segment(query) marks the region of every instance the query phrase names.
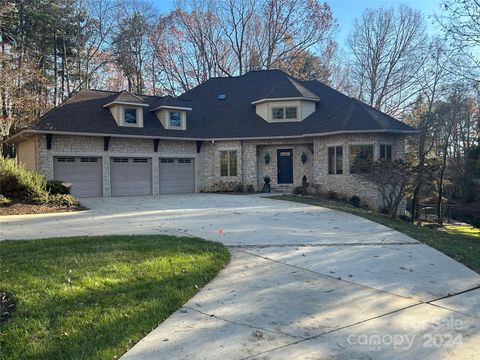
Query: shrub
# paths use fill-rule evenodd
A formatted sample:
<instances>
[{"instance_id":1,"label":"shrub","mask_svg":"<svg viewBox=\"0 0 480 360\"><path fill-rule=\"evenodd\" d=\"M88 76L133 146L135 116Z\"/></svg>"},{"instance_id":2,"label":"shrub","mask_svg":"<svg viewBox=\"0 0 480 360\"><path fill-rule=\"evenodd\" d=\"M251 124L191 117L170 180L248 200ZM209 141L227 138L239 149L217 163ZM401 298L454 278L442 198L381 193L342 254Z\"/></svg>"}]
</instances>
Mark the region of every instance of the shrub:
<instances>
[{"instance_id":1,"label":"shrub","mask_svg":"<svg viewBox=\"0 0 480 360\"><path fill-rule=\"evenodd\" d=\"M293 193L297 195L307 195L308 193L307 188L302 186L298 186L294 188Z\"/></svg>"},{"instance_id":2,"label":"shrub","mask_svg":"<svg viewBox=\"0 0 480 360\"><path fill-rule=\"evenodd\" d=\"M11 203L11 199L8 198L2 195L0 195L0 206L5 206Z\"/></svg>"},{"instance_id":3,"label":"shrub","mask_svg":"<svg viewBox=\"0 0 480 360\"><path fill-rule=\"evenodd\" d=\"M302 178L302 184L301 186L306 189L309 185L309 183L307 181L307 177L304 175Z\"/></svg>"},{"instance_id":4,"label":"shrub","mask_svg":"<svg viewBox=\"0 0 480 360\"><path fill-rule=\"evenodd\" d=\"M72 195L68 194L50 194L46 192L44 194L33 199L32 198L32 202L38 204L58 206L68 206L66 207L74 206L78 206L80 201Z\"/></svg>"},{"instance_id":5,"label":"shrub","mask_svg":"<svg viewBox=\"0 0 480 360\"><path fill-rule=\"evenodd\" d=\"M253 184L248 184L246 189L248 193L253 193L255 190L255 188Z\"/></svg>"},{"instance_id":6,"label":"shrub","mask_svg":"<svg viewBox=\"0 0 480 360\"><path fill-rule=\"evenodd\" d=\"M0 156L0 194L10 198L27 201L30 201L35 198L41 196L46 190L46 182L44 177L36 172L26 169L23 165L18 165L14 159L5 159Z\"/></svg>"},{"instance_id":7,"label":"shrub","mask_svg":"<svg viewBox=\"0 0 480 360\"><path fill-rule=\"evenodd\" d=\"M236 193L240 193L244 192L244 188L243 184L239 183L235 185L233 191Z\"/></svg>"},{"instance_id":8,"label":"shrub","mask_svg":"<svg viewBox=\"0 0 480 360\"><path fill-rule=\"evenodd\" d=\"M74 206L78 206L79 202L77 198L72 195L68 194L55 194L49 196L49 204L51 204L57 206L68 206L66 207Z\"/></svg>"},{"instance_id":9,"label":"shrub","mask_svg":"<svg viewBox=\"0 0 480 360\"><path fill-rule=\"evenodd\" d=\"M338 199L338 194L334 191L329 191L328 193L328 197L330 200L334 200Z\"/></svg>"},{"instance_id":10,"label":"shrub","mask_svg":"<svg viewBox=\"0 0 480 360\"><path fill-rule=\"evenodd\" d=\"M222 180L215 182L212 186L212 191L217 192L233 192L240 185L241 185L239 182L235 181L227 181Z\"/></svg>"},{"instance_id":11,"label":"shrub","mask_svg":"<svg viewBox=\"0 0 480 360\"><path fill-rule=\"evenodd\" d=\"M62 194L67 195L65 194L70 194L70 188L64 185L62 181L58 180L48 180L46 184L46 190L51 194Z\"/></svg>"},{"instance_id":12,"label":"shrub","mask_svg":"<svg viewBox=\"0 0 480 360\"><path fill-rule=\"evenodd\" d=\"M55 193L55 190L66 191L57 185L58 183L69 191L69 189L65 187L58 181L49 181L51 194L47 190L47 183L42 175L36 172L29 170L22 166L17 164L14 159L5 159L0 157L0 188L1 198L7 199L11 198L22 201L37 204L49 204L57 206L74 206L79 205L78 200L73 196L69 194L59 193Z\"/></svg>"},{"instance_id":13,"label":"shrub","mask_svg":"<svg viewBox=\"0 0 480 360\"><path fill-rule=\"evenodd\" d=\"M352 206L356 207L360 207L360 198L357 196L355 195L351 197L349 201Z\"/></svg>"}]
</instances>

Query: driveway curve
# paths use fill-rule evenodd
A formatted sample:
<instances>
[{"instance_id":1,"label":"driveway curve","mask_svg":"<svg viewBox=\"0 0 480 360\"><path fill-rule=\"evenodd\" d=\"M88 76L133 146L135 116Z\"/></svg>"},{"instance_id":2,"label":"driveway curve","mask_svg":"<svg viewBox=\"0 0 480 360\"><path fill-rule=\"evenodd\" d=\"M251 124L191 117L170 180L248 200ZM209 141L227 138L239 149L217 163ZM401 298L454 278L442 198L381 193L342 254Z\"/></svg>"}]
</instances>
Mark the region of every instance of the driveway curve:
<instances>
[{"instance_id":1,"label":"driveway curve","mask_svg":"<svg viewBox=\"0 0 480 360\"><path fill-rule=\"evenodd\" d=\"M166 233L198 237L222 242L231 249L232 262L209 284L125 354L122 359L334 359L478 359L477 350L480 344L480 275L433 249L389 228L349 214L318 207L265 198L258 195L234 195L194 194L153 197L91 198L81 202L91 210L73 213L0 217L0 236L1 240L30 239L60 236L121 234L155 234Z\"/></svg>"}]
</instances>

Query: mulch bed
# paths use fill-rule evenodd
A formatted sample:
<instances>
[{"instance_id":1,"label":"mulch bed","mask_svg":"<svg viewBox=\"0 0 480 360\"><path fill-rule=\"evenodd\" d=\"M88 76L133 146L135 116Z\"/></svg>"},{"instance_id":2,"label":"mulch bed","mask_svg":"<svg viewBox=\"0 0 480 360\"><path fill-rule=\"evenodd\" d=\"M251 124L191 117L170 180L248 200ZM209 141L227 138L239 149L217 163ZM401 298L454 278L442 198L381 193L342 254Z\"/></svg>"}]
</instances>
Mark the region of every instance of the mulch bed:
<instances>
[{"instance_id":1,"label":"mulch bed","mask_svg":"<svg viewBox=\"0 0 480 360\"><path fill-rule=\"evenodd\" d=\"M87 208L80 206L72 206L68 207L64 206L40 205L35 204L15 203L10 205L0 207L0 216L11 215L41 214L49 213L68 212L86 210Z\"/></svg>"},{"instance_id":2,"label":"mulch bed","mask_svg":"<svg viewBox=\"0 0 480 360\"><path fill-rule=\"evenodd\" d=\"M10 319L15 309L16 305L10 294L6 293L7 292L0 291L0 326Z\"/></svg>"}]
</instances>

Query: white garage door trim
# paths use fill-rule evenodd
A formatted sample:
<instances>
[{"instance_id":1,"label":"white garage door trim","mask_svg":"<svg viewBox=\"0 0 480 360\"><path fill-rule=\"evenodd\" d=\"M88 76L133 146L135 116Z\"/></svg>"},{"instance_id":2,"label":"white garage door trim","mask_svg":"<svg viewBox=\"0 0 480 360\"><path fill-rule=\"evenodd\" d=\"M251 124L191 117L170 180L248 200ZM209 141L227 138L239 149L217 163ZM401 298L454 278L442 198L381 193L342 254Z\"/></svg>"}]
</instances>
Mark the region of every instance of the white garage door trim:
<instances>
[{"instance_id":1,"label":"white garage door trim","mask_svg":"<svg viewBox=\"0 0 480 360\"><path fill-rule=\"evenodd\" d=\"M168 194L191 193L195 192L195 159L191 158L159 158L159 190L160 194Z\"/></svg>"},{"instance_id":2,"label":"white garage door trim","mask_svg":"<svg viewBox=\"0 0 480 360\"><path fill-rule=\"evenodd\" d=\"M112 196L150 195L152 194L152 159L145 157L134 158L130 157L112 157L110 160L110 174L111 192Z\"/></svg>"},{"instance_id":3,"label":"white garage door trim","mask_svg":"<svg viewBox=\"0 0 480 360\"><path fill-rule=\"evenodd\" d=\"M53 156L54 170L54 179L63 181L71 184L71 193L76 196L83 197L89 197L102 196L103 184L102 157L83 157L61 156Z\"/></svg>"}]
</instances>

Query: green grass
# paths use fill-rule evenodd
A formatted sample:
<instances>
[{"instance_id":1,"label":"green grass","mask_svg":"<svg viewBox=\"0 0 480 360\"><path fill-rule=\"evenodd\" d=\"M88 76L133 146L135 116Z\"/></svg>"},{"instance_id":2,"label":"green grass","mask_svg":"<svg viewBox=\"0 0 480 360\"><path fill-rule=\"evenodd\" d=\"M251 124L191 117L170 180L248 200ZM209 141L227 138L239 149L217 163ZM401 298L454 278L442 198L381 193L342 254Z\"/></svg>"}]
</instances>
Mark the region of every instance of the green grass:
<instances>
[{"instance_id":1,"label":"green grass","mask_svg":"<svg viewBox=\"0 0 480 360\"><path fill-rule=\"evenodd\" d=\"M403 233L436 249L469 267L480 274L480 239L477 233L461 231L462 233L449 230L449 233L418 226L405 221L392 219L382 214L375 212L353 207L347 204L332 201L289 195L281 195L267 198L291 201L318 206L324 207L353 214L384 225Z\"/></svg>"},{"instance_id":2,"label":"green grass","mask_svg":"<svg viewBox=\"0 0 480 360\"><path fill-rule=\"evenodd\" d=\"M460 225L446 224L445 227L449 233L456 234L460 234L468 236L477 238L480 242L480 229L474 227L470 225L463 225L465 224Z\"/></svg>"},{"instance_id":3,"label":"green grass","mask_svg":"<svg viewBox=\"0 0 480 360\"><path fill-rule=\"evenodd\" d=\"M12 318L2 325L0 344L1 359L113 359L121 355L184 303L217 274L229 260L229 252L222 244L192 238L167 236L100 236L94 237L61 238L24 241L0 242L0 290L12 293L17 304Z\"/></svg>"}]
</instances>

